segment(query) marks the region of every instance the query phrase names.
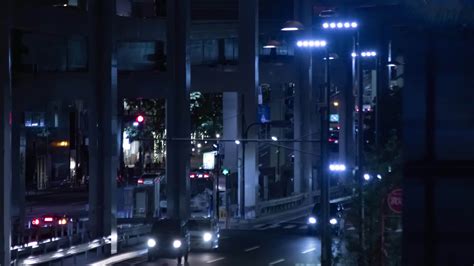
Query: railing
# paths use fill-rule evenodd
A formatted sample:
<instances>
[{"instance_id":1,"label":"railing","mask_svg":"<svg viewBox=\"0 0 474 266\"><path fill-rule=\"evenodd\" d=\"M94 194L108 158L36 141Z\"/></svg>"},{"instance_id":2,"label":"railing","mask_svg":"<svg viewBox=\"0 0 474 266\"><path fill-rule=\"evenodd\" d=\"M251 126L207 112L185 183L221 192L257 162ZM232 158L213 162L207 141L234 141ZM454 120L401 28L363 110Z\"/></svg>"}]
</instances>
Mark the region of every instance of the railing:
<instances>
[{"instance_id":1,"label":"railing","mask_svg":"<svg viewBox=\"0 0 474 266\"><path fill-rule=\"evenodd\" d=\"M104 252L105 247L110 244L110 237L105 237L98 239L89 239L84 225L83 229L76 232L71 231L65 237L53 237L40 241L35 241L22 245L18 245L12 248L12 265L30 265L46 263L47 262L60 261L64 259L73 257L74 261L76 256L85 254L87 259L88 253L95 250L98 255L100 251ZM119 248L125 247L131 245L138 244L141 240L141 238L149 234L151 229L150 225L123 225L118 228L118 242Z\"/></svg>"},{"instance_id":2,"label":"railing","mask_svg":"<svg viewBox=\"0 0 474 266\"><path fill-rule=\"evenodd\" d=\"M266 201L256 204L256 215L260 218L269 215L293 209L300 207L304 207L306 205L311 205L320 202L320 191L315 191L315 192L300 194L284 198ZM330 189L330 196L331 202L349 197L351 195L341 187L334 187Z\"/></svg>"}]
</instances>

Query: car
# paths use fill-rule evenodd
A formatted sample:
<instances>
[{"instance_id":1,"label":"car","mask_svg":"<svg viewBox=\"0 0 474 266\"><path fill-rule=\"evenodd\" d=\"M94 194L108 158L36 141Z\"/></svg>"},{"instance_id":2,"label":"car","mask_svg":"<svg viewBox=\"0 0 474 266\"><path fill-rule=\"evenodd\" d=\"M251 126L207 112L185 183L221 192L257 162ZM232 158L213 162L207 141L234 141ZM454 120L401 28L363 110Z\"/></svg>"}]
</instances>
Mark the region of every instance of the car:
<instances>
[{"instance_id":1,"label":"car","mask_svg":"<svg viewBox=\"0 0 474 266\"><path fill-rule=\"evenodd\" d=\"M188 230L188 222L186 221L175 219L162 219L153 223L150 236L147 241L148 253L148 261L150 262L155 260L158 258L176 258L178 263L180 265L184 256L185 263L187 263L191 245L190 240L190 234Z\"/></svg>"},{"instance_id":2,"label":"car","mask_svg":"<svg viewBox=\"0 0 474 266\"><path fill-rule=\"evenodd\" d=\"M164 176L158 173L145 173L147 174L143 174L140 178L137 179L137 185L140 186L147 186L147 185L151 186L158 182L159 182L160 179L164 177Z\"/></svg>"},{"instance_id":3,"label":"car","mask_svg":"<svg viewBox=\"0 0 474 266\"><path fill-rule=\"evenodd\" d=\"M44 215L44 216L32 218L30 222L32 227L49 227L66 225L69 221L69 220L66 216L54 215Z\"/></svg>"},{"instance_id":4,"label":"car","mask_svg":"<svg viewBox=\"0 0 474 266\"><path fill-rule=\"evenodd\" d=\"M220 230L217 219L213 218L194 218L189 220L189 230L191 238L191 247L194 249L218 249L219 245Z\"/></svg>"},{"instance_id":5,"label":"car","mask_svg":"<svg viewBox=\"0 0 474 266\"><path fill-rule=\"evenodd\" d=\"M340 203L331 203L330 206L329 219L328 223L330 224L331 229L334 233L338 235L341 231L343 221L342 217L344 206ZM319 231L320 227L319 225L321 220L321 207L320 203L316 203L313 208L311 212L308 216L307 221L309 233L313 233Z\"/></svg>"}]
</instances>

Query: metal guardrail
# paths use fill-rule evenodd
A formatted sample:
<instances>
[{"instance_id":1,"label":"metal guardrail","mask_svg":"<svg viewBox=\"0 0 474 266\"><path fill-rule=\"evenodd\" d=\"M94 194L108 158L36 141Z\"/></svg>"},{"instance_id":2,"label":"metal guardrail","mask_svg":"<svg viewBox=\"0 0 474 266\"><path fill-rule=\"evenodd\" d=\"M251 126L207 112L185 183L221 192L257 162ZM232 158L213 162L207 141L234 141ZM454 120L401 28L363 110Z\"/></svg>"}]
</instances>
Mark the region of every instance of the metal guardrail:
<instances>
[{"instance_id":1,"label":"metal guardrail","mask_svg":"<svg viewBox=\"0 0 474 266\"><path fill-rule=\"evenodd\" d=\"M320 200L320 191L315 191L315 192L300 194L288 197L272 200L261 202L256 205L256 211L257 217L262 217L284 211L300 207L305 204L309 204L318 203ZM348 193L344 189L340 187L332 187L330 190L330 198L334 200L343 198L348 197Z\"/></svg>"},{"instance_id":2,"label":"metal guardrail","mask_svg":"<svg viewBox=\"0 0 474 266\"><path fill-rule=\"evenodd\" d=\"M103 253L105 247L110 244L110 237L91 240L80 243L72 244L70 235L69 237L57 238L25 247L21 247L12 250L13 251L12 265L32 265L45 263L49 262L60 261L64 259L73 257L75 262L75 256L85 254L87 258L87 253L95 250L98 255L101 248ZM135 225L133 226L122 226L118 228L118 242L119 248L139 243L141 238L149 234L152 226L146 225Z\"/></svg>"}]
</instances>

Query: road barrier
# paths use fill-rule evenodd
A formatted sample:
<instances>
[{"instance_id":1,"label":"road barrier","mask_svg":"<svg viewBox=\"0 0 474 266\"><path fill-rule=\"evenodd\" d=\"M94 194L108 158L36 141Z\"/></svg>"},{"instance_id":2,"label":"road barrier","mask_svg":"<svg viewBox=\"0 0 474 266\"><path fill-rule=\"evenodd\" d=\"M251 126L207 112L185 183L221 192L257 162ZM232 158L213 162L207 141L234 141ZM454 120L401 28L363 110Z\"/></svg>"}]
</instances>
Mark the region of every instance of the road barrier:
<instances>
[{"instance_id":1,"label":"road barrier","mask_svg":"<svg viewBox=\"0 0 474 266\"><path fill-rule=\"evenodd\" d=\"M320 202L320 191L314 191L316 192L298 194L293 196L277 199L261 202L256 205L256 217L260 218L277 213L283 212L297 208L305 205L312 204ZM346 191L341 187L334 187L330 189L330 194L331 202L340 199L350 197L350 192Z\"/></svg>"},{"instance_id":2,"label":"road barrier","mask_svg":"<svg viewBox=\"0 0 474 266\"><path fill-rule=\"evenodd\" d=\"M34 241L21 246L12 247L12 265L30 265L41 264L51 262L60 261L72 257L76 262L76 256L85 254L86 258L90 252L95 250L96 254L103 253L110 243L110 237L89 240L85 222L81 230L75 231L68 231L73 233L63 237L55 237L38 242ZM151 229L151 225L122 225L118 227L118 242L119 248L137 244L144 240L142 238L149 234Z\"/></svg>"}]
</instances>

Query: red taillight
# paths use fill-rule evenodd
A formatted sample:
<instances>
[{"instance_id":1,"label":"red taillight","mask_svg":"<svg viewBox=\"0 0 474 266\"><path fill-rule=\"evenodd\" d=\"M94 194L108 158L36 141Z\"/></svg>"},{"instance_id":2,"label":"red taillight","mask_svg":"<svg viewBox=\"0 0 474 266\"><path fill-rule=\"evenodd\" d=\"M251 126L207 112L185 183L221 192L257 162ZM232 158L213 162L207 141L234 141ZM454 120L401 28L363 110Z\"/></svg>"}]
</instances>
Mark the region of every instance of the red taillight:
<instances>
[{"instance_id":1,"label":"red taillight","mask_svg":"<svg viewBox=\"0 0 474 266\"><path fill-rule=\"evenodd\" d=\"M204 174L204 178L209 178L209 174Z\"/></svg>"},{"instance_id":2,"label":"red taillight","mask_svg":"<svg viewBox=\"0 0 474 266\"><path fill-rule=\"evenodd\" d=\"M32 220L32 224L35 225L39 225L40 224L40 220L37 218L36 218Z\"/></svg>"},{"instance_id":3,"label":"red taillight","mask_svg":"<svg viewBox=\"0 0 474 266\"><path fill-rule=\"evenodd\" d=\"M144 182L145 181L141 178L139 179L138 179L137 183L139 184L143 184Z\"/></svg>"},{"instance_id":4,"label":"red taillight","mask_svg":"<svg viewBox=\"0 0 474 266\"><path fill-rule=\"evenodd\" d=\"M336 139L329 138L328 141L330 142L334 142L335 140Z\"/></svg>"},{"instance_id":5,"label":"red taillight","mask_svg":"<svg viewBox=\"0 0 474 266\"><path fill-rule=\"evenodd\" d=\"M190 177L191 178L195 178L195 174L191 174Z\"/></svg>"},{"instance_id":6,"label":"red taillight","mask_svg":"<svg viewBox=\"0 0 474 266\"><path fill-rule=\"evenodd\" d=\"M52 222L53 221L53 217L45 217L44 220L46 222Z\"/></svg>"}]
</instances>

